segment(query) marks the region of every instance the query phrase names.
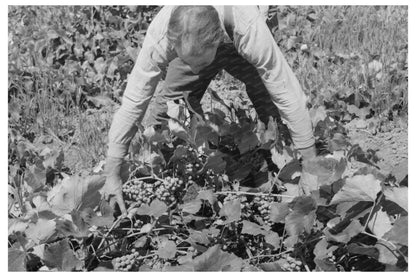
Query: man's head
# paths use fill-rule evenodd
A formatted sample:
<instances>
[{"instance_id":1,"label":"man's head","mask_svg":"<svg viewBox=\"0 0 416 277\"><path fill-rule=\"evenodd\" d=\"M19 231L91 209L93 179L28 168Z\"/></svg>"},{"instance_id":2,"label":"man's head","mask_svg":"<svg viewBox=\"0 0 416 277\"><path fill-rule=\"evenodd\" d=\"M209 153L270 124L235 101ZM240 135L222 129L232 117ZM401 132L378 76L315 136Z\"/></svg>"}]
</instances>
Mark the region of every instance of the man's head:
<instances>
[{"instance_id":1,"label":"man's head","mask_svg":"<svg viewBox=\"0 0 416 277\"><path fill-rule=\"evenodd\" d=\"M198 73L202 69L212 63L215 57L216 51L219 44L223 39L224 34L222 29L217 11L211 6L178 6L173 11L169 23L167 37L173 44L178 55L183 61L189 65L194 73Z\"/></svg>"}]
</instances>

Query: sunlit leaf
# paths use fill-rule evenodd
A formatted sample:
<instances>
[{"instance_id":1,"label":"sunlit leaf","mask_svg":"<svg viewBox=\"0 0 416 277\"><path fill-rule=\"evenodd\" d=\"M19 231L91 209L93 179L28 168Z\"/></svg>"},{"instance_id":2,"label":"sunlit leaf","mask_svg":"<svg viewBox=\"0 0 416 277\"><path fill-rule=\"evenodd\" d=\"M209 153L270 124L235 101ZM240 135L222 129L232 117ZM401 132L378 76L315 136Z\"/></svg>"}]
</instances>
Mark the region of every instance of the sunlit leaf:
<instances>
[{"instance_id":1,"label":"sunlit leaf","mask_svg":"<svg viewBox=\"0 0 416 277\"><path fill-rule=\"evenodd\" d=\"M407 216L403 216L396 220L396 221L393 226L393 228L386 233L384 234L383 238L386 239L391 242L403 245L408 246L408 218Z\"/></svg>"},{"instance_id":2,"label":"sunlit leaf","mask_svg":"<svg viewBox=\"0 0 416 277\"><path fill-rule=\"evenodd\" d=\"M26 271L26 257L25 252L14 248L9 248L8 251L8 271L13 272L19 272Z\"/></svg>"},{"instance_id":3,"label":"sunlit leaf","mask_svg":"<svg viewBox=\"0 0 416 277\"><path fill-rule=\"evenodd\" d=\"M393 227L390 221L390 219L386 212L380 210L374 214L370 220L368 224L368 227L372 233L379 237L381 237Z\"/></svg>"},{"instance_id":4,"label":"sunlit leaf","mask_svg":"<svg viewBox=\"0 0 416 277\"><path fill-rule=\"evenodd\" d=\"M387 200L394 202L407 211L408 211L408 188L406 187L386 187L383 192Z\"/></svg>"},{"instance_id":5,"label":"sunlit leaf","mask_svg":"<svg viewBox=\"0 0 416 277\"><path fill-rule=\"evenodd\" d=\"M233 254L230 254L226 252L221 251L219 245L215 245L210 248L200 256L196 257L193 261L194 270L197 271L241 271L243 263L243 260Z\"/></svg>"},{"instance_id":6,"label":"sunlit leaf","mask_svg":"<svg viewBox=\"0 0 416 277\"><path fill-rule=\"evenodd\" d=\"M171 259L175 257L177 250L175 242L172 241L162 237L158 245L158 248L157 253L160 258L165 259Z\"/></svg>"},{"instance_id":7,"label":"sunlit leaf","mask_svg":"<svg viewBox=\"0 0 416 277\"><path fill-rule=\"evenodd\" d=\"M333 198L330 204L332 205L344 202L375 201L378 193L381 191L380 181L376 179L373 175L358 175L347 179L345 184L337 194Z\"/></svg>"}]
</instances>

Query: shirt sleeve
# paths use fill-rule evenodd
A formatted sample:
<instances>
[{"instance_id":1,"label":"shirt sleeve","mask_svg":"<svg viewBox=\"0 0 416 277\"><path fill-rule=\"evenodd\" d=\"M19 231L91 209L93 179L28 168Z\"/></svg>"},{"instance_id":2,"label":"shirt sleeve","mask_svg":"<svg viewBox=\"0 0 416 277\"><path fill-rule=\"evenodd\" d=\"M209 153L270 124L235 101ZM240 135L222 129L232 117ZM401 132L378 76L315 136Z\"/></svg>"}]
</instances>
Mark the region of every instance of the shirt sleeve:
<instances>
[{"instance_id":1,"label":"shirt sleeve","mask_svg":"<svg viewBox=\"0 0 416 277\"><path fill-rule=\"evenodd\" d=\"M115 158L124 158L127 154L129 145L137 130L136 123L142 119L152 98L163 71L168 63L166 44L166 38L158 38L158 32L152 32L161 26L150 25L148 31L137 59L132 71L128 78L128 82L122 100L122 105L115 114L109 132L109 139L107 156Z\"/></svg>"},{"instance_id":2,"label":"shirt sleeve","mask_svg":"<svg viewBox=\"0 0 416 277\"><path fill-rule=\"evenodd\" d=\"M286 123L290 131L295 148L300 149L312 146L315 142L313 134L311 120L306 105L306 97L300 86L299 82L291 69L273 38L269 30L260 13L256 11L258 15L248 24L246 29L240 32L235 34L235 45L239 53L248 61L255 66L262 80L270 95L273 102L277 107L284 123Z\"/></svg>"}]
</instances>

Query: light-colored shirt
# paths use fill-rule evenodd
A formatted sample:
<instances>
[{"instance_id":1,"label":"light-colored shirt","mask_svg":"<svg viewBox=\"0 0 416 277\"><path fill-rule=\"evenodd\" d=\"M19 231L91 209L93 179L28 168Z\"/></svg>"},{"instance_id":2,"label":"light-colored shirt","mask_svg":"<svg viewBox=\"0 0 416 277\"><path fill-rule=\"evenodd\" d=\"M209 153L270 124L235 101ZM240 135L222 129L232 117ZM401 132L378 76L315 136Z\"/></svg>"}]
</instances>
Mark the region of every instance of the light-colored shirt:
<instances>
[{"instance_id":1,"label":"light-colored shirt","mask_svg":"<svg viewBox=\"0 0 416 277\"><path fill-rule=\"evenodd\" d=\"M233 22L233 41L226 35L226 42L233 43L238 53L256 68L273 102L279 110L282 119L288 126L295 148L301 149L312 146L314 142L311 120L306 105L306 97L296 77L282 54L266 24L264 16L256 6L234 6L232 10ZM141 49L132 71L128 78L128 83L124 93L121 106L114 116L109 133L109 142L108 157L117 158L124 158L127 153L130 142L137 131L136 123L141 121L152 98L158 83L169 62L178 57L173 47L167 39L167 29L173 6L164 6L155 17L149 27ZM214 6L218 12L222 27L226 33L224 25L224 6Z\"/></svg>"}]
</instances>

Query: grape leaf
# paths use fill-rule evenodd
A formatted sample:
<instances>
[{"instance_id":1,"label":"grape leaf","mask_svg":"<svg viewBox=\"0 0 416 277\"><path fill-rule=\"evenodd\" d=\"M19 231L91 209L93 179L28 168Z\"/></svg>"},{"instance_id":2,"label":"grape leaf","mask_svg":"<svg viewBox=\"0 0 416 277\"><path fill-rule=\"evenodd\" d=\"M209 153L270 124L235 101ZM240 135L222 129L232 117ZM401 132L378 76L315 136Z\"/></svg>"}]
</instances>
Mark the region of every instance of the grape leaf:
<instances>
[{"instance_id":1,"label":"grape leaf","mask_svg":"<svg viewBox=\"0 0 416 277\"><path fill-rule=\"evenodd\" d=\"M190 234L188 239L191 244L194 243L198 243L204 245L209 245L210 243L209 237L208 236L210 232L206 229L201 230L203 231L198 231L190 229L189 230Z\"/></svg>"},{"instance_id":2,"label":"grape leaf","mask_svg":"<svg viewBox=\"0 0 416 277\"><path fill-rule=\"evenodd\" d=\"M227 220L226 219L226 223L234 222L239 220L241 216L241 204L239 199L234 199L236 200L229 201L224 204L220 211L220 216L225 216Z\"/></svg>"},{"instance_id":3,"label":"grape leaf","mask_svg":"<svg viewBox=\"0 0 416 277\"><path fill-rule=\"evenodd\" d=\"M272 202L270 206L270 220L275 223L284 222L285 217L289 214L290 210L289 209L288 203L286 203Z\"/></svg>"},{"instance_id":4,"label":"grape leaf","mask_svg":"<svg viewBox=\"0 0 416 277\"><path fill-rule=\"evenodd\" d=\"M44 258L43 260L45 264L49 267L56 268L61 271L65 271L80 270L83 265L81 261L77 259L70 247L67 238L58 242L45 246L44 254Z\"/></svg>"},{"instance_id":5,"label":"grape leaf","mask_svg":"<svg viewBox=\"0 0 416 277\"><path fill-rule=\"evenodd\" d=\"M315 258L323 260L329 256L331 256L333 252L337 249L337 247L333 245L330 246L326 238L323 238L316 244L313 252L315 256Z\"/></svg>"},{"instance_id":6,"label":"grape leaf","mask_svg":"<svg viewBox=\"0 0 416 277\"><path fill-rule=\"evenodd\" d=\"M341 161L337 161L337 160L333 158L328 158L320 156L313 159L308 160L303 163L303 171L310 174L317 176L318 178L317 183L318 181L319 186L324 185L329 185L338 180L342 177L342 175L346 168L347 163L345 159L341 159ZM311 190L315 190L319 188L314 188Z\"/></svg>"},{"instance_id":7,"label":"grape leaf","mask_svg":"<svg viewBox=\"0 0 416 277\"><path fill-rule=\"evenodd\" d=\"M89 176L87 177L75 176L64 178L61 183L52 188L48 193L48 200L54 212L58 215L63 215L69 213L74 209L81 210L88 207L93 208L97 207L100 203L101 197L99 190L104 184L105 180L105 176Z\"/></svg>"},{"instance_id":8,"label":"grape leaf","mask_svg":"<svg viewBox=\"0 0 416 277\"><path fill-rule=\"evenodd\" d=\"M214 206L214 205L218 203L217 198L213 191L214 190L201 190L199 193L197 198L199 199L208 201L211 205L213 208Z\"/></svg>"},{"instance_id":9,"label":"grape leaf","mask_svg":"<svg viewBox=\"0 0 416 277\"><path fill-rule=\"evenodd\" d=\"M153 216L156 218L158 218L166 212L168 207L167 206L165 203L157 199L154 199L150 205L150 206L146 204L147 205L141 205L137 211L136 213L140 215L146 215Z\"/></svg>"},{"instance_id":10,"label":"grape leaf","mask_svg":"<svg viewBox=\"0 0 416 277\"><path fill-rule=\"evenodd\" d=\"M408 211L408 188L406 187L386 187L384 190L384 194L387 200L394 202L407 211Z\"/></svg>"},{"instance_id":11,"label":"grape leaf","mask_svg":"<svg viewBox=\"0 0 416 277\"><path fill-rule=\"evenodd\" d=\"M235 255L234 254L230 254L226 252L221 251L219 244L211 247L201 255L195 258L192 263L195 271L241 271L243 264L243 260Z\"/></svg>"},{"instance_id":12,"label":"grape leaf","mask_svg":"<svg viewBox=\"0 0 416 277\"><path fill-rule=\"evenodd\" d=\"M263 263L258 265L263 271L268 272L277 272L284 271L278 262L273 262L271 263Z\"/></svg>"},{"instance_id":13,"label":"grape leaf","mask_svg":"<svg viewBox=\"0 0 416 277\"><path fill-rule=\"evenodd\" d=\"M153 225L150 223L148 223L144 225L141 228L140 233L148 233L153 229Z\"/></svg>"},{"instance_id":14,"label":"grape leaf","mask_svg":"<svg viewBox=\"0 0 416 277\"><path fill-rule=\"evenodd\" d=\"M349 253L354 254L362 255L366 255L373 258L378 259L378 250L373 246L368 246L364 244L358 243L352 243L347 245L347 249Z\"/></svg>"},{"instance_id":15,"label":"grape leaf","mask_svg":"<svg viewBox=\"0 0 416 277\"><path fill-rule=\"evenodd\" d=\"M337 271L337 269L335 263L330 261L326 259L319 259L315 258L314 261L316 265L316 271L320 271L327 272Z\"/></svg>"},{"instance_id":16,"label":"grape leaf","mask_svg":"<svg viewBox=\"0 0 416 277\"><path fill-rule=\"evenodd\" d=\"M224 154L219 151L217 151L208 156L208 157L204 166L202 170L203 170L211 169L215 174L223 173L226 167L226 163L223 158L224 156Z\"/></svg>"},{"instance_id":17,"label":"grape leaf","mask_svg":"<svg viewBox=\"0 0 416 277\"><path fill-rule=\"evenodd\" d=\"M22 251L14 248L9 248L8 251L8 271L15 272L27 271L26 270L26 257L25 252Z\"/></svg>"},{"instance_id":18,"label":"grape leaf","mask_svg":"<svg viewBox=\"0 0 416 277\"><path fill-rule=\"evenodd\" d=\"M316 201L310 196L299 196L295 198L288 205L290 209L297 213L307 215L315 210L316 210Z\"/></svg>"},{"instance_id":19,"label":"grape leaf","mask_svg":"<svg viewBox=\"0 0 416 277\"><path fill-rule=\"evenodd\" d=\"M295 159L294 159L288 163L279 171L278 176L279 179L286 183L297 183L296 177L299 176L302 171L302 169L301 165L299 161Z\"/></svg>"},{"instance_id":20,"label":"grape leaf","mask_svg":"<svg viewBox=\"0 0 416 277\"><path fill-rule=\"evenodd\" d=\"M334 241L343 243L347 243L350 239L362 232L363 227L359 221L355 219L353 219L342 231L336 234L332 234L331 229L327 230L324 230L324 233L329 241ZM335 218L334 220L339 220L339 218ZM336 227L333 228L336 229Z\"/></svg>"},{"instance_id":21,"label":"grape leaf","mask_svg":"<svg viewBox=\"0 0 416 277\"><path fill-rule=\"evenodd\" d=\"M368 227L373 234L379 237L381 237L393 227L390 221L390 219L386 212L380 210L374 214L368 223Z\"/></svg>"},{"instance_id":22,"label":"grape leaf","mask_svg":"<svg viewBox=\"0 0 416 277\"><path fill-rule=\"evenodd\" d=\"M403 245L408 246L408 218L407 216L403 216L396 220L391 230L384 234L383 238L393 243L397 243Z\"/></svg>"},{"instance_id":23,"label":"grape leaf","mask_svg":"<svg viewBox=\"0 0 416 277\"><path fill-rule=\"evenodd\" d=\"M166 239L168 238L161 237L160 241L159 241L157 253L160 258L165 259L171 259L175 257L177 250L176 245L173 241Z\"/></svg>"},{"instance_id":24,"label":"grape leaf","mask_svg":"<svg viewBox=\"0 0 416 277\"><path fill-rule=\"evenodd\" d=\"M286 216L285 221L285 228L289 236L284 242L286 247L293 247L297 241L299 237L304 231L308 233L310 232L312 228L316 218L316 213L312 212L306 214L301 212L292 212Z\"/></svg>"},{"instance_id":25,"label":"grape leaf","mask_svg":"<svg viewBox=\"0 0 416 277\"><path fill-rule=\"evenodd\" d=\"M376 179L373 175L358 175L347 179L345 184L337 194L332 198L330 205L332 205L344 202L372 201L373 203L376 199L377 195L381 190L380 181Z\"/></svg>"},{"instance_id":26,"label":"grape leaf","mask_svg":"<svg viewBox=\"0 0 416 277\"><path fill-rule=\"evenodd\" d=\"M379 253L378 260L380 263L392 265L396 265L397 261L398 261L397 254L395 254L393 250L391 245L384 241L380 240L378 240L375 246L377 249Z\"/></svg>"},{"instance_id":27,"label":"grape leaf","mask_svg":"<svg viewBox=\"0 0 416 277\"><path fill-rule=\"evenodd\" d=\"M243 227L242 228L241 233L246 234L252 235L254 236L262 234L262 235L266 235L268 232L263 228L259 225L255 223L245 220L241 223L243 223Z\"/></svg>"},{"instance_id":28,"label":"grape leaf","mask_svg":"<svg viewBox=\"0 0 416 277\"><path fill-rule=\"evenodd\" d=\"M182 211L187 213L194 214L198 213L202 206L202 202L200 199L196 199L181 205Z\"/></svg>"},{"instance_id":29,"label":"grape leaf","mask_svg":"<svg viewBox=\"0 0 416 277\"><path fill-rule=\"evenodd\" d=\"M265 235L265 242L269 244L275 249L278 249L276 248L280 247L280 238L278 234L276 232L270 231L269 233Z\"/></svg>"},{"instance_id":30,"label":"grape leaf","mask_svg":"<svg viewBox=\"0 0 416 277\"><path fill-rule=\"evenodd\" d=\"M25 221L19 218L11 218L13 219L8 219L8 235L10 235L17 232L21 232L25 231L28 226L28 222Z\"/></svg>"},{"instance_id":31,"label":"grape leaf","mask_svg":"<svg viewBox=\"0 0 416 277\"><path fill-rule=\"evenodd\" d=\"M64 153L62 149L59 151L54 149L52 150L47 147L39 154L44 157L43 166L46 168L50 168L59 169L62 167L64 159Z\"/></svg>"},{"instance_id":32,"label":"grape leaf","mask_svg":"<svg viewBox=\"0 0 416 277\"><path fill-rule=\"evenodd\" d=\"M55 235L56 231L56 224L54 220L50 220L44 219L39 218L36 223L30 223L29 226L25 231L26 236L31 239L37 244L39 244L47 242Z\"/></svg>"},{"instance_id":33,"label":"grape leaf","mask_svg":"<svg viewBox=\"0 0 416 277\"><path fill-rule=\"evenodd\" d=\"M179 118L181 106L177 104L173 101L167 101L167 115L171 118L178 120L179 120Z\"/></svg>"},{"instance_id":34,"label":"grape leaf","mask_svg":"<svg viewBox=\"0 0 416 277\"><path fill-rule=\"evenodd\" d=\"M168 125L169 129L172 133L174 135L192 144L193 144L188 134L188 132L185 127L181 125L178 121L176 121L171 118L168 121Z\"/></svg>"},{"instance_id":35,"label":"grape leaf","mask_svg":"<svg viewBox=\"0 0 416 277\"><path fill-rule=\"evenodd\" d=\"M28 185L35 191L39 189L45 185L46 181L46 172L42 165L40 168L39 165L34 164L29 166L28 167L25 171L25 178L24 178Z\"/></svg>"}]
</instances>

